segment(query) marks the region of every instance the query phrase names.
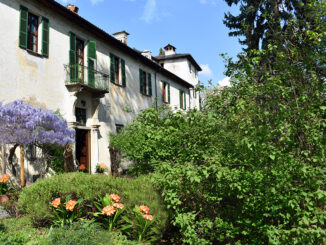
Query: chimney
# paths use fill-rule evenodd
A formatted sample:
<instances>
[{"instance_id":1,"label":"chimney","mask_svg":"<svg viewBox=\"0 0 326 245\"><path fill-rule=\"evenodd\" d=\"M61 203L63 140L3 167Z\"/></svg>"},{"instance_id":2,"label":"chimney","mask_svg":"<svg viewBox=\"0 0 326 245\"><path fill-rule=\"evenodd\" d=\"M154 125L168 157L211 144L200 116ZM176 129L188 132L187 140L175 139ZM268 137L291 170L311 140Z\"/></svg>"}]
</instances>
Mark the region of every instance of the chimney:
<instances>
[{"instance_id":1,"label":"chimney","mask_svg":"<svg viewBox=\"0 0 326 245\"><path fill-rule=\"evenodd\" d=\"M120 31L120 32L113 33L113 36L118 40L127 45L127 38L130 34L128 32L124 31Z\"/></svg>"},{"instance_id":2,"label":"chimney","mask_svg":"<svg viewBox=\"0 0 326 245\"><path fill-rule=\"evenodd\" d=\"M148 50L144 50L141 54L147 58L150 59L152 59L152 52Z\"/></svg>"},{"instance_id":3,"label":"chimney","mask_svg":"<svg viewBox=\"0 0 326 245\"><path fill-rule=\"evenodd\" d=\"M176 54L176 48L170 44L168 44L165 48L164 46L165 52L166 57L168 55L172 55Z\"/></svg>"},{"instance_id":4,"label":"chimney","mask_svg":"<svg viewBox=\"0 0 326 245\"><path fill-rule=\"evenodd\" d=\"M69 4L65 7L76 14L78 14L79 8L78 7L74 5Z\"/></svg>"}]
</instances>

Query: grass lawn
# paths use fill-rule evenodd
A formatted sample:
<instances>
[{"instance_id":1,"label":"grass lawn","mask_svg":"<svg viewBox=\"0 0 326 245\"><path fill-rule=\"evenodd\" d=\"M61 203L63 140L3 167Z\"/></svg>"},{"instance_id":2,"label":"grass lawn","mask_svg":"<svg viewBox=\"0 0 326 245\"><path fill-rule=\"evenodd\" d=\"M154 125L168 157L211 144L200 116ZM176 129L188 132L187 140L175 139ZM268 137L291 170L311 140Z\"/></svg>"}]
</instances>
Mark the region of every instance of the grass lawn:
<instances>
[{"instance_id":1,"label":"grass lawn","mask_svg":"<svg viewBox=\"0 0 326 245\"><path fill-rule=\"evenodd\" d=\"M23 216L25 217L4 219L0 220L0 244L39 244L45 240L49 229L45 228L34 228L30 219L29 216Z\"/></svg>"}]
</instances>

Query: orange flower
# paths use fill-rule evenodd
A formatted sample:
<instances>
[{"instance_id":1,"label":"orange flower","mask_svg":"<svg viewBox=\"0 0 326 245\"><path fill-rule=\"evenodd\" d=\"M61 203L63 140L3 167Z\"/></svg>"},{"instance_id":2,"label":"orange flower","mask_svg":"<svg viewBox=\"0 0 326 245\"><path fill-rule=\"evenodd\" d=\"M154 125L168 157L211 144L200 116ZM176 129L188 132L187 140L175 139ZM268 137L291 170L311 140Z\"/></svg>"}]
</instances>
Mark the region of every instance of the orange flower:
<instances>
[{"instance_id":1,"label":"orange flower","mask_svg":"<svg viewBox=\"0 0 326 245\"><path fill-rule=\"evenodd\" d=\"M123 209L124 207L124 205L119 203L114 203L114 205L113 206L118 209Z\"/></svg>"},{"instance_id":2,"label":"orange flower","mask_svg":"<svg viewBox=\"0 0 326 245\"><path fill-rule=\"evenodd\" d=\"M110 199L117 203L120 203L120 197L119 196L115 194L112 194L108 197L110 197Z\"/></svg>"},{"instance_id":3,"label":"orange flower","mask_svg":"<svg viewBox=\"0 0 326 245\"><path fill-rule=\"evenodd\" d=\"M71 200L67 202L66 205L66 210L73 211L75 206L78 202L74 200Z\"/></svg>"},{"instance_id":4,"label":"orange flower","mask_svg":"<svg viewBox=\"0 0 326 245\"><path fill-rule=\"evenodd\" d=\"M86 169L86 165L82 164L77 168L80 170L85 170Z\"/></svg>"},{"instance_id":5,"label":"orange flower","mask_svg":"<svg viewBox=\"0 0 326 245\"><path fill-rule=\"evenodd\" d=\"M61 198L59 197L60 198L56 198L56 199L52 201L52 206L56 208L58 208L58 207L61 203Z\"/></svg>"},{"instance_id":6,"label":"orange flower","mask_svg":"<svg viewBox=\"0 0 326 245\"><path fill-rule=\"evenodd\" d=\"M116 211L116 209L112 206L107 206L102 209L102 214L108 216L109 216L113 215Z\"/></svg>"},{"instance_id":7,"label":"orange flower","mask_svg":"<svg viewBox=\"0 0 326 245\"><path fill-rule=\"evenodd\" d=\"M143 218L150 221L153 220L154 217L152 215L148 215L147 214L143 215Z\"/></svg>"},{"instance_id":8,"label":"orange flower","mask_svg":"<svg viewBox=\"0 0 326 245\"><path fill-rule=\"evenodd\" d=\"M145 206L146 205L143 205L139 206L140 213L141 212L148 215L150 212L150 211L149 207Z\"/></svg>"},{"instance_id":9,"label":"orange flower","mask_svg":"<svg viewBox=\"0 0 326 245\"><path fill-rule=\"evenodd\" d=\"M99 163L99 167L103 169L107 168L106 167L104 163Z\"/></svg>"},{"instance_id":10,"label":"orange flower","mask_svg":"<svg viewBox=\"0 0 326 245\"><path fill-rule=\"evenodd\" d=\"M0 183L5 183L10 179L10 175L8 174L4 174L0 179Z\"/></svg>"}]
</instances>

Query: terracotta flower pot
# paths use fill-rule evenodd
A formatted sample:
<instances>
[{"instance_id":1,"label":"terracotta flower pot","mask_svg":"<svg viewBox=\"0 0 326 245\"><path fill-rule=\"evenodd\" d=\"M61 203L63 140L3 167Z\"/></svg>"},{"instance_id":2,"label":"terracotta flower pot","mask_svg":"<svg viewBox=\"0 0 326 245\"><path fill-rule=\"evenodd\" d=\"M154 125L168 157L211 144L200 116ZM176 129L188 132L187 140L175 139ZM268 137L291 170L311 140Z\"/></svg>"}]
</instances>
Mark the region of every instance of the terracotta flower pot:
<instances>
[{"instance_id":1,"label":"terracotta flower pot","mask_svg":"<svg viewBox=\"0 0 326 245\"><path fill-rule=\"evenodd\" d=\"M0 203L3 203L9 201L9 196L7 195L0 195Z\"/></svg>"}]
</instances>

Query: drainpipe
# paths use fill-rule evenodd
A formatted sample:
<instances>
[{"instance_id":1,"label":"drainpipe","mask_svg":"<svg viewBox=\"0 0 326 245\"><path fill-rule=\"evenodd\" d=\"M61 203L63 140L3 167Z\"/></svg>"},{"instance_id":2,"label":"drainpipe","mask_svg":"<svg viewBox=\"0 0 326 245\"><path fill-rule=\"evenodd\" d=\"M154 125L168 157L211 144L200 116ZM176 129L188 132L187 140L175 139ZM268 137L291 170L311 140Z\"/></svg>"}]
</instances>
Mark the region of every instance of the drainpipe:
<instances>
[{"instance_id":1,"label":"drainpipe","mask_svg":"<svg viewBox=\"0 0 326 245\"><path fill-rule=\"evenodd\" d=\"M155 97L156 95L155 100L155 104L157 110L158 107L158 100L157 93L158 95L157 88L157 72L155 72Z\"/></svg>"}]
</instances>

